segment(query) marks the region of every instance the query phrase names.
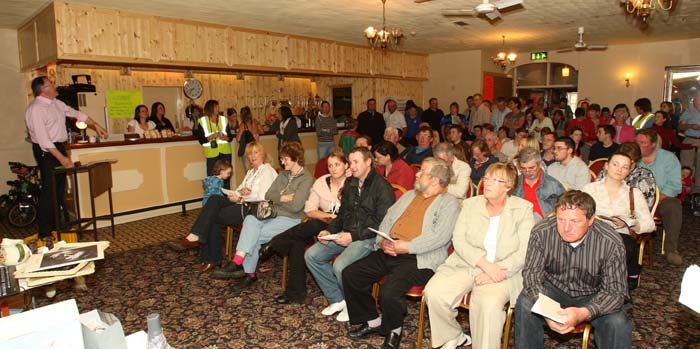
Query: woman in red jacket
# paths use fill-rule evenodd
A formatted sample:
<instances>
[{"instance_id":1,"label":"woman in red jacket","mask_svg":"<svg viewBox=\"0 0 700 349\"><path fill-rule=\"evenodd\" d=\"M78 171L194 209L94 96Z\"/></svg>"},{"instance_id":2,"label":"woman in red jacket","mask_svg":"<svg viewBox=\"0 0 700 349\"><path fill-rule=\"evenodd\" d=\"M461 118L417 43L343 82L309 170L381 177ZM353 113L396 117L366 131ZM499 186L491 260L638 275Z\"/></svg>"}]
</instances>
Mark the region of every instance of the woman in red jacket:
<instances>
[{"instance_id":1,"label":"woman in red jacket","mask_svg":"<svg viewBox=\"0 0 700 349\"><path fill-rule=\"evenodd\" d=\"M392 142L382 142L375 146L373 150L377 164L375 170L381 175L386 178L390 184L397 184L408 190L413 189L415 178L415 172L407 163L400 159L397 147ZM395 196L397 200L404 193L396 188L395 191Z\"/></svg>"},{"instance_id":2,"label":"woman in red jacket","mask_svg":"<svg viewBox=\"0 0 700 349\"><path fill-rule=\"evenodd\" d=\"M650 128L657 132L662 141L662 148L666 150L673 151L680 149L691 149L694 147L690 144L685 144L680 141L677 136L676 130L668 126L670 118L669 114L664 111L660 110L655 112L654 125Z\"/></svg>"}]
</instances>

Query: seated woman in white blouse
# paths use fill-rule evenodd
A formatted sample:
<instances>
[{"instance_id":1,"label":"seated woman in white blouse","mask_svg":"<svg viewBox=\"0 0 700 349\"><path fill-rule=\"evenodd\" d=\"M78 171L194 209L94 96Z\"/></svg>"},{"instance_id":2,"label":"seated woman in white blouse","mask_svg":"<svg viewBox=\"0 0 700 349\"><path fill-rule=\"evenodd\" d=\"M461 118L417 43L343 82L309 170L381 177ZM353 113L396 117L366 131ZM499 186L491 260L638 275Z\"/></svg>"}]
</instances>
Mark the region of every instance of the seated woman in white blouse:
<instances>
[{"instance_id":1,"label":"seated woman in white blouse","mask_svg":"<svg viewBox=\"0 0 700 349\"><path fill-rule=\"evenodd\" d=\"M581 190L591 195L596 203L596 216L613 226L614 229L620 233L625 243L628 268L628 287L635 288L641 267L637 261L639 247L634 238L630 237L630 228L637 234L649 233L653 231L655 227L652 215L642 192L636 188L631 188L624 182L634 165L628 154L619 151L612 155L610 159L605 165L606 176L604 180L588 183ZM630 203L630 191L632 195L633 204Z\"/></svg>"},{"instance_id":2,"label":"seated woman in white blouse","mask_svg":"<svg viewBox=\"0 0 700 349\"><path fill-rule=\"evenodd\" d=\"M277 176L276 170L269 164L270 159L262 145L256 141L247 144L245 152L250 167L240 185L229 196L212 195L200 212L187 237L176 243L167 244L177 250L182 250L201 246L200 250L201 264L200 271L204 272L209 270L221 263L223 258L222 249L222 226L241 224L244 219L242 206L245 202L260 201L265 199L265 195Z\"/></svg>"},{"instance_id":3,"label":"seated woman in white blouse","mask_svg":"<svg viewBox=\"0 0 700 349\"><path fill-rule=\"evenodd\" d=\"M140 105L135 108L134 118L128 122L127 127L127 132L132 133L138 133L143 139L145 131L155 129L156 125L154 122L149 120L150 115L147 106L143 105Z\"/></svg>"}]
</instances>

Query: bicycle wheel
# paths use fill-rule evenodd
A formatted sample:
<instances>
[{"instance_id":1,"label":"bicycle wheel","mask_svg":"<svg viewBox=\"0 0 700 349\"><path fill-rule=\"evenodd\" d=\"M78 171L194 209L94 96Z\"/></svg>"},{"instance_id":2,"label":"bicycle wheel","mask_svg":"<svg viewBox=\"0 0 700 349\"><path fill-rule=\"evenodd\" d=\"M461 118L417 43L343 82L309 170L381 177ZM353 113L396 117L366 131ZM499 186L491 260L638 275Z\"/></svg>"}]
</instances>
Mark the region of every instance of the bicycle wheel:
<instances>
[{"instance_id":1,"label":"bicycle wheel","mask_svg":"<svg viewBox=\"0 0 700 349\"><path fill-rule=\"evenodd\" d=\"M9 223L13 226L18 228L22 228L31 225L36 220L37 216L37 207L30 203L20 202L14 205L9 209L8 213L8 217Z\"/></svg>"}]
</instances>

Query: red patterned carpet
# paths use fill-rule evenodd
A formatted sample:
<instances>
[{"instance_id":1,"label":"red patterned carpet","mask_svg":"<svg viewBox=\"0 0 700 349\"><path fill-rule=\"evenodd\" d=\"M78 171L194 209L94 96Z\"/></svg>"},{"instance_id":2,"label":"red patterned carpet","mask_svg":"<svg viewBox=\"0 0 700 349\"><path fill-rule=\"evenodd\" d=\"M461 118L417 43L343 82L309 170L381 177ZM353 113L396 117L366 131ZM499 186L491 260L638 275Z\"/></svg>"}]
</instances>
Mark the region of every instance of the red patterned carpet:
<instances>
[{"instance_id":1,"label":"red patterned carpet","mask_svg":"<svg viewBox=\"0 0 700 349\"><path fill-rule=\"evenodd\" d=\"M39 305L76 297L81 312L96 308L113 313L121 320L126 334L145 329L147 313L158 312L170 344L177 348L375 348L381 347L382 339L378 337L357 341L350 340L346 335L345 327L331 318L318 314L323 307L323 297L309 276L309 295L305 304L279 306L274 303L274 297L280 293L281 258L271 259L272 272L259 274L260 282L239 294L232 290L231 282L212 279L206 274L200 274L193 269L198 261L195 251L178 253L163 247L162 242L184 236L199 211L190 211L187 216L175 214L119 225L116 239L112 239L107 229L100 229L99 238L112 241L106 260L98 262L96 274L88 278L89 291L77 294L67 282L58 284L58 295L51 300L39 296L37 300ZM634 348L700 348L700 317L677 303L682 274L685 269L668 265L660 254L660 242L657 236L654 267L645 271L641 288L633 292ZM681 250L687 264L700 262L700 230L697 218L686 213ZM409 300L409 312L404 328L403 348L415 348L419 303ZM581 348L581 338L577 336L564 339L548 337L547 348ZM0 232L1 236L20 237L30 234L31 230L19 231L3 226ZM460 322L468 332L468 314L460 311ZM422 346L428 348L429 328Z\"/></svg>"}]
</instances>

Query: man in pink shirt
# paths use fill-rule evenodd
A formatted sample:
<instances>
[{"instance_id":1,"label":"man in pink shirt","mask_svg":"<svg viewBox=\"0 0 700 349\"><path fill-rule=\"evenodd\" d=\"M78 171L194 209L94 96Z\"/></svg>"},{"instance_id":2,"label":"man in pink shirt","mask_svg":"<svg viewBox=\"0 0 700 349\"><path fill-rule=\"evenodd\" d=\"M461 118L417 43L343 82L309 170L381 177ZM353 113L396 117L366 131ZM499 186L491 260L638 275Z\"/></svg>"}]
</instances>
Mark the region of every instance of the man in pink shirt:
<instances>
[{"instance_id":1,"label":"man in pink shirt","mask_svg":"<svg viewBox=\"0 0 700 349\"><path fill-rule=\"evenodd\" d=\"M85 114L70 107L61 101L56 99L57 93L56 86L43 75L32 80L32 91L36 98L28 106L25 113L25 121L33 146L33 153L40 170L42 181L39 197L39 210L38 214L39 234L40 238L52 235L50 231L55 230L52 192L53 170L56 167L72 168L74 165L67 155L64 144L67 140L66 117L74 118L85 123L96 131L102 138L107 138L107 131ZM56 191L60 205L62 206L65 187L65 176L60 176L56 181Z\"/></svg>"}]
</instances>

